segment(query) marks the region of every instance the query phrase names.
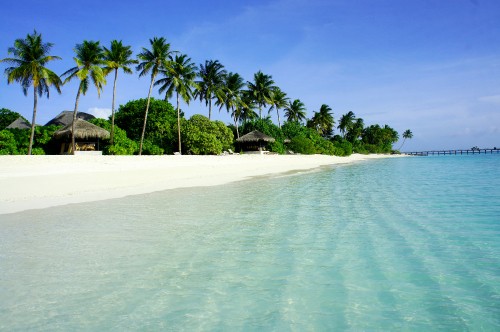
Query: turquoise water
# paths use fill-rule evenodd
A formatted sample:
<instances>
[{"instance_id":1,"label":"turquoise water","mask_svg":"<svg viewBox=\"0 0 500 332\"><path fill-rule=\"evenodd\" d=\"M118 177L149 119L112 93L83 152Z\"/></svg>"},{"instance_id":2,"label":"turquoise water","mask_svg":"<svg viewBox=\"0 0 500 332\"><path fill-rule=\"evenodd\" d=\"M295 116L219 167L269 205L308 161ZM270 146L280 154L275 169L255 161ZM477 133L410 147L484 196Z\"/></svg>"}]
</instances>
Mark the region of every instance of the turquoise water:
<instances>
[{"instance_id":1,"label":"turquoise water","mask_svg":"<svg viewBox=\"0 0 500 332\"><path fill-rule=\"evenodd\" d=\"M377 160L301 174L257 179L218 187L186 189L0 216L0 331L44 330L51 331L87 330L101 331L146 330L273 330L277 331L348 330L500 330L500 155L401 158Z\"/></svg>"}]
</instances>

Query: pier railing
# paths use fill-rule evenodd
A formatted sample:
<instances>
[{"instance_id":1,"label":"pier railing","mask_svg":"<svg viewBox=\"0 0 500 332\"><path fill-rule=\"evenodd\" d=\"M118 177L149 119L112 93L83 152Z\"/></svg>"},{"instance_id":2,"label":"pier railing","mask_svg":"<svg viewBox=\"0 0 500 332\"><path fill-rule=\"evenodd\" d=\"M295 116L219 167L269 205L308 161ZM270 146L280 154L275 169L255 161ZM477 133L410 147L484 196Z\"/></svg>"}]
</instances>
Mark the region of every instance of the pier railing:
<instances>
[{"instance_id":1,"label":"pier railing","mask_svg":"<svg viewBox=\"0 0 500 332\"><path fill-rule=\"evenodd\" d=\"M481 149L477 148L479 149L466 149L444 150L421 151L415 152L403 152L403 154L408 155L418 156L441 155L458 155L481 154L489 154L500 153L500 149L494 148L485 149Z\"/></svg>"}]
</instances>

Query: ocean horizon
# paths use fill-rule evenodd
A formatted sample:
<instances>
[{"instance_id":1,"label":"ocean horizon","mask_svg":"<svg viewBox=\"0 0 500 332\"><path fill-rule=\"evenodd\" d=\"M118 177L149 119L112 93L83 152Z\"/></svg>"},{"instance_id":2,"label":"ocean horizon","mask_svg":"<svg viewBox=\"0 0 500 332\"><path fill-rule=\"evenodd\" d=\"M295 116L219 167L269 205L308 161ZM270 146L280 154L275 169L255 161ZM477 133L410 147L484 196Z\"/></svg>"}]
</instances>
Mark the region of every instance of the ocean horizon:
<instances>
[{"instance_id":1,"label":"ocean horizon","mask_svg":"<svg viewBox=\"0 0 500 332\"><path fill-rule=\"evenodd\" d=\"M322 168L313 171L259 178L213 187L179 189L109 200L27 211L0 216L0 330L11 331L31 330L52 331L81 330L295 330L500 330L500 156L487 154L394 158L380 159Z\"/></svg>"}]
</instances>

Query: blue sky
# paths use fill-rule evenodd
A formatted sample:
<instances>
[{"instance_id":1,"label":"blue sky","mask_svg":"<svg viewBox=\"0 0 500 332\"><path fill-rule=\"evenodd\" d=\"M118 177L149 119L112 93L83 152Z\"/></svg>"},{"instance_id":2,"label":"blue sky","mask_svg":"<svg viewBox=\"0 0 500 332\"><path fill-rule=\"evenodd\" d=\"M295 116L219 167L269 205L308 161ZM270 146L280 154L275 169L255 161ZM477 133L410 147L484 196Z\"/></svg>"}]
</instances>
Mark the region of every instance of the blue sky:
<instances>
[{"instance_id":1,"label":"blue sky","mask_svg":"<svg viewBox=\"0 0 500 332\"><path fill-rule=\"evenodd\" d=\"M500 146L500 0L346 0L174 1L95 1L75 2L49 0L44 2L28 0L21 2L9 2L3 5L0 26L0 58L5 58L15 39L24 37L35 29L41 33L45 41L54 43L52 54L64 58L50 64L49 68L60 74L73 66L74 46L84 40L98 40L106 47L114 38L130 45L136 54L149 45L149 38L165 37L173 49L188 54L197 65L208 59L218 59L228 71L237 72L249 81L258 70L271 75L278 86L293 99L299 99L305 103L309 118L323 103L331 106L336 120L349 110L364 119L366 124L388 124L400 133L409 128L415 137L406 143L403 150L485 147ZM78 84L74 81L64 86L61 96L52 90L50 99L39 99L37 123L44 124L63 110L73 110ZM33 95L24 96L18 84L7 85L6 76L0 82L0 106L13 110L31 120ZM149 78L120 74L117 90L118 104L147 96ZM112 91L111 76L100 98L93 89L81 98L79 110L97 115L110 114ZM196 114L209 114L205 105L196 100L182 107L187 117ZM224 110L213 114L213 118L228 123L232 120ZM153 97L164 98L155 89ZM0 64L2 74L6 65Z\"/></svg>"}]
</instances>

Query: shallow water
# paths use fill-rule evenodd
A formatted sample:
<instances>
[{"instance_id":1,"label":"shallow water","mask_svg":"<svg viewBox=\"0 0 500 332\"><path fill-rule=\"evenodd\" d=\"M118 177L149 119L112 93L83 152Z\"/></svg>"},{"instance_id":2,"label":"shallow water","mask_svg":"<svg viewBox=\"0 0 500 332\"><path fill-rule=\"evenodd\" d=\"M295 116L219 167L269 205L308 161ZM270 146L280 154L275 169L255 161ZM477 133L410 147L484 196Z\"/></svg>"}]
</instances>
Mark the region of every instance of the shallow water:
<instances>
[{"instance_id":1,"label":"shallow water","mask_svg":"<svg viewBox=\"0 0 500 332\"><path fill-rule=\"evenodd\" d=\"M500 330L500 157L475 155L385 159L335 167L298 175L256 179L212 188L184 189L92 203L79 204L0 216L0 330L210 330L413 330L434 329L457 330Z\"/></svg>"}]
</instances>

